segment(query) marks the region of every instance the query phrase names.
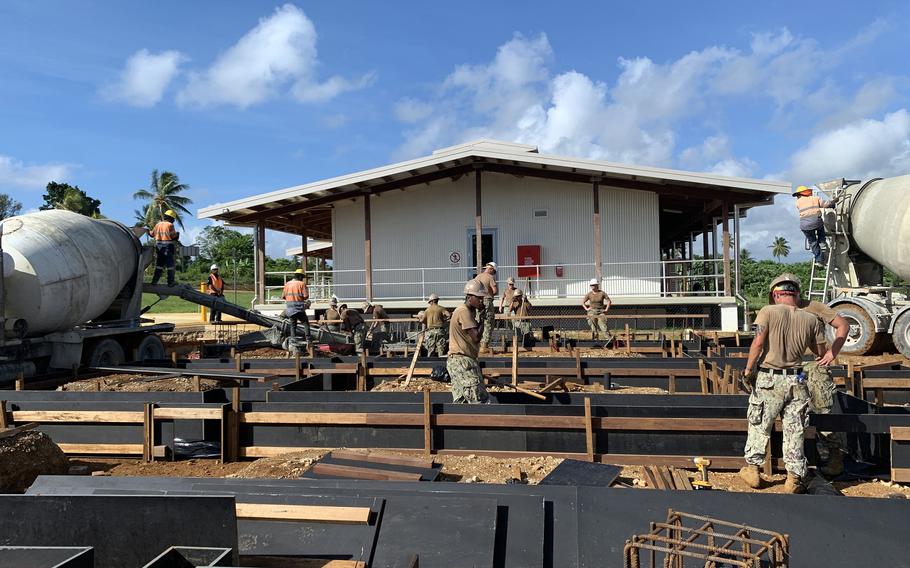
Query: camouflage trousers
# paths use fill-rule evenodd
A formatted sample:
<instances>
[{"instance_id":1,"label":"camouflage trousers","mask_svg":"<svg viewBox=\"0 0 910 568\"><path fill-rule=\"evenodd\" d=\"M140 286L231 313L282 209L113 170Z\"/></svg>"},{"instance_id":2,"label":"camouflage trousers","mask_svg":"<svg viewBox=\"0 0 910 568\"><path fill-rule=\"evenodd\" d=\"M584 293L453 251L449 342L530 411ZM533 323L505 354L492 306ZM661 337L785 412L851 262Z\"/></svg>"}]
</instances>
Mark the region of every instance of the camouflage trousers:
<instances>
[{"instance_id":1,"label":"camouflage trousers","mask_svg":"<svg viewBox=\"0 0 910 568\"><path fill-rule=\"evenodd\" d=\"M803 369L807 375L807 382L810 398L810 410L817 414L829 414L833 406L835 391L834 381L829 368L825 367L819 367L814 361L804 365ZM849 453L845 432L838 432L818 431L816 441L817 450L821 461L828 461L831 451L838 450L845 454Z\"/></svg>"},{"instance_id":2,"label":"camouflage trousers","mask_svg":"<svg viewBox=\"0 0 910 568\"><path fill-rule=\"evenodd\" d=\"M604 312L602 309L592 308L588 312L588 318L587 318L590 329L595 338L598 337L598 330L604 339L610 336L606 318L602 316Z\"/></svg>"},{"instance_id":3,"label":"camouflage trousers","mask_svg":"<svg viewBox=\"0 0 910 568\"><path fill-rule=\"evenodd\" d=\"M783 456L787 472L804 478L807 472L807 463L804 451L804 431L808 424L809 394L806 384L797 382L797 377L793 375L783 376L762 371L758 373L753 391L750 396L747 414L748 422L748 434L744 455L746 463L761 466L764 462L766 449L776 418L782 415L783 441Z\"/></svg>"},{"instance_id":4,"label":"camouflage trousers","mask_svg":"<svg viewBox=\"0 0 910 568\"><path fill-rule=\"evenodd\" d=\"M424 345L426 349L428 357L432 357L435 352L440 357L444 357L447 352L448 343L444 328L428 328L425 333Z\"/></svg>"},{"instance_id":5,"label":"camouflage trousers","mask_svg":"<svg viewBox=\"0 0 910 568\"><path fill-rule=\"evenodd\" d=\"M520 344L523 338L523 337L531 333L531 327L530 322L526 321L514 320L514 328L519 340Z\"/></svg>"},{"instance_id":6,"label":"camouflage trousers","mask_svg":"<svg viewBox=\"0 0 910 568\"><path fill-rule=\"evenodd\" d=\"M357 355L364 351L365 343L365 339L366 335L365 326L361 324L355 327L352 332L353 337L353 341Z\"/></svg>"},{"instance_id":7,"label":"camouflage trousers","mask_svg":"<svg viewBox=\"0 0 910 568\"><path fill-rule=\"evenodd\" d=\"M483 307L476 312L477 322L483 324L481 344L485 345L489 345L493 328L495 324L495 316L496 312L494 306L493 298L483 298Z\"/></svg>"},{"instance_id":8,"label":"camouflage trousers","mask_svg":"<svg viewBox=\"0 0 910 568\"><path fill-rule=\"evenodd\" d=\"M476 360L460 354L453 354L448 357L446 367L451 379L453 403L486 404L490 402L488 393L483 383L482 376Z\"/></svg>"}]
</instances>

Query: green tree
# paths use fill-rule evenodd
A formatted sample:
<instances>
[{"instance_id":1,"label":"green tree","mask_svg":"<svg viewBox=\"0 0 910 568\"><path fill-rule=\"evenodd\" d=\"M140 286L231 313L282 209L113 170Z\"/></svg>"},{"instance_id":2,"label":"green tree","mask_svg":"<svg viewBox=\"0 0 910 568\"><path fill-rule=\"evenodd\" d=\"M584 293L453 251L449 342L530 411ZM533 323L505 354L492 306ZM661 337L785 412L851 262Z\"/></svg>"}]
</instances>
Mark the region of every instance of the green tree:
<instances>
[{"instance_id":1,"label":"green tree","mask_svg":"<svg viewBox=\"0 0 910 568\"><path fill-rule=\"evenodd\" d=\"M100 209L101 201L91 197L77 186L71 186L65 183L58 183L53 181L48 183L46 187L47 193L43 196L44 204L38 208L41 210L62 209L78 213L90 217L97 218L101 216Z\"/></svg>"},{"instance_id":2,"label":"green tree","mask_svg":"<svg viewBox=\"0 0 910 568\"><path fill-rule=\"evenodd\" d=\"M740 259L741 263L744 262L753 262L754 260L750 252L748 249L742 248L740 251Z\"/></svg>"},{"instance_id":3,"label":"green tree","mask_svg":"<svg viewBox=\"0 0 910 568\"><path fill-rule=\"evenodd\" d=\"M769 247L771 249L771 253L777 260L779 264L781 257L786 257L789 255L791 248L785 237L777 236Z\"/></svg>"},{"instance_id":4,"label":"green tree","mask_svg":"<svg viewBox=\"0 0 910 568\"><path fill-rule=\"evenodd\" d=\"M152 170L149 188L136 191L133 195L134 199L147 201L144 217L148 222L148 226L152 226L162 219L164 212L171 208L176 214L175 221L183 228L182 219L184 215L193 216L186 207L192 203L191 199L179 194L189 189L189 185L181 183L178 176L172 172L162 171L159 176L159 170Z\"/></svg>"},{"instance_id":5,"label":"green tree","mask_svg":"<svg viewBox=\"0 0 910 568\"><path fill-rule=\"evenodd\" d=\"M7 194L0 194L0 220L15 216L21 212L22 204Z\"/></svg>"},{"instance_id":6,"label":"green tree","mask_svg":"<svg viewBox=\"0 0 910 568\"><path fill-rule=\"evenodd\" d=\"M199 248L200 258L208 264L214 263L226 265L235 260L241 266L252 266L253 260L253 236L220 226L213 225L204 228L196 240L196 244Z\"/></svg>"}]
</instances>

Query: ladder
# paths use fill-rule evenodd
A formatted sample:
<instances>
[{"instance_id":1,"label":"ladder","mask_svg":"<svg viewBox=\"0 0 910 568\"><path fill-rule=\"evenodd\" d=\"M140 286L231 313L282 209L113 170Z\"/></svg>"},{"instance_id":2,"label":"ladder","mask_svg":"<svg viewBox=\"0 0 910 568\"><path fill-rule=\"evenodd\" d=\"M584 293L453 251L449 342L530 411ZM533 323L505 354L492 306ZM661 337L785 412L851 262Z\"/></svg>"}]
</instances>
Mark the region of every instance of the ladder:
<instances>
[{"instance_id":1,"label":"ladder","mask_svg":"<svg viewBox=\"0 0 910 568\"><path fill-rule=\"evenodd\" d=\"M835 241L830 235L826 235L827 254L824 268L813 260L811 268L809 287L807 298L810 301L814 299L822 303L827 303L830 284L830 276L833 263Z\"/></svg>"}]
</instances>

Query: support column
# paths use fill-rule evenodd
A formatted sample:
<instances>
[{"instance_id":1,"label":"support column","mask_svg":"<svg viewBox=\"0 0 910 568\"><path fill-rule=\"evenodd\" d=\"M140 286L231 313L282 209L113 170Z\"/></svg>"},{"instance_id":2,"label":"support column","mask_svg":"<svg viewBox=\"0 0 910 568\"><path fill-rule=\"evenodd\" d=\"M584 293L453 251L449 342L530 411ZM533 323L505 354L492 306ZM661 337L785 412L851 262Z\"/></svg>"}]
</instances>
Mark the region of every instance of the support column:
<instances>
[{"instance_id":1,"label":"support column","mask_svg":"<svg viewBox=\"0 0 910 568\"><path fill-rule=\"evenodd\" d=\"M705 276L703 280L703 284L704 292L707 293L709 289L709 281L707 277L709 273L709 265L708 261L709 255L709 233L707 223L703 224L702 238L703 240L703 273Z\"/></svg>"},{"instance_id":2,"label":"support column","mask_svg":"<svg viewBox=\"0 0 910 568\"><path fill-rule=\"evenodd\" d=\"M475 247L476 269L478 276L481 272L483 267L482 252L482 169L479 165L475 165Z\"/></svg>"},{"instance_id":3,"label":"support column","mask_svg":"<svg viewBox=\"0 0 910 568\"><path fill-rule=\"evenodd\" d=\"M265 225L264 221L258 221L256 227L255 251L256 269L255 279L256 283L256 293L260 303L266 303L265 264Z\"/></svg>"},{"instance_id":4,"label":"support column","mask_svg":"<svg viewBox=\"0 0 910 568\"><path fill-rule=\"evenodd\" d=\"M365 289L365 294L367 301L373 302L372 259L371 226L370 193L363 193L364 211L364 251Z\"/></svg>"},{"instance_id":5,"label":"support column","mask_svg":"<svg viewBox=\"0 0 910 568\"><path fill-rule=\"evenodd\" d=\"M300 268L306 273L308 266L308 239L306 234L301 233L301 264Z\"/></svg>"},{"instance_id":6,"label":"support column","mask_svg":"<svg viewBox=\"0 0 910 568\"><path fill-rule=\"evenodd\" d=\"M601 225L599 187L600 178L595 176L592 180L593 212L593 244L595 271L595 275L598 281L602 281L603 276L602 259L602 246Z\"/></svg>"},{"instance_id":7,"label":"support column","mask_svg":"<svg viewBox=\"0 0 910 568\"><path fill-rule=\"evenodd\" d=\"M724 295L732 295L731 284L731 270L730 247L729 216L729 205L724 201L722 215L722 235L723 257L724 281Z\"/></svg>"}]
</instances>

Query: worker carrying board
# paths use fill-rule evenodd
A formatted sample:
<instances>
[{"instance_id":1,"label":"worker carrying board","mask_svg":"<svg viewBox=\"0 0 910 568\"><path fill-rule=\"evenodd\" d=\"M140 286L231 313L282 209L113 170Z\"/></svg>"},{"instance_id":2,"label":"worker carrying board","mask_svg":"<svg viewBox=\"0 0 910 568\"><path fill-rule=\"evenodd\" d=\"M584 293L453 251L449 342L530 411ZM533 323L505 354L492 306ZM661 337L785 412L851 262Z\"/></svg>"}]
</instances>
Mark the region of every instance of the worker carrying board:
<instances>
[{"instance_id":1,"label":"worker carrying board","mask_svg":"<svg viewBox=\"0 0 910 568\"><path fill-rule=\"evenodd\" d=\"M783 458L788 474L784 489L788 493L803 493L806 488L807 464L804 449L804 434L810 406L810 396L802 359L808 348L818 356L818 362L828 364L833 358L833 353L822 354L818 349L817 339L823 328L819 319L814 315L799 308L799 286L790 280L775 284L770 289L774 303L761 309L756 318L756 334L751 345L743 377L743 385L750 394L747 414L748 432L744 455L747 465L740 470L740 476L752 488L761 488L762 484L759 469L764 463L767 445L777 417L782 417L783 441Z\"/></svg>"},{"instance_id":2,"label":"worker carrying board","mask_svg":"<svg viewBox=\"0 0 910 568\"><path fill-rule=\"evenodd\" d=\"M291 326L290 331L291 338L296 338L296 327L299 322L303 326L306 341L310 342L310 330L308 318L306 312L309 296L309 292L305 280L305 275L303 269L296 269L293 279L285 283L282 294L282 299L286 300L286 306L285 315L290 321Z\"/></svg>"},{"instance_id":3,"label":"worker carrying board","mask_svg":"<svg viewBox=\"0 0 910 568\"><path fill-rule=\"evenodd\" d=\"M179 236L173 224L176 217L174 210L169 209L164 212L163 219L152 228L147 230L148 234L156 240L156 265L151 284L157 284L163 271L167 269L167 286L175 286L175 272L176 246Z\"/></svg>"}]
</instances>

